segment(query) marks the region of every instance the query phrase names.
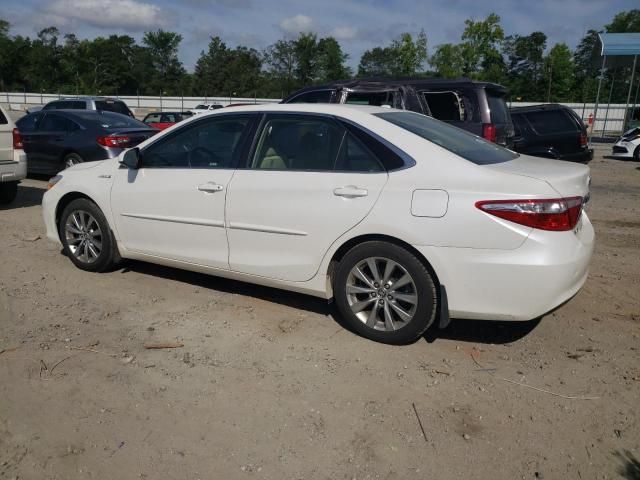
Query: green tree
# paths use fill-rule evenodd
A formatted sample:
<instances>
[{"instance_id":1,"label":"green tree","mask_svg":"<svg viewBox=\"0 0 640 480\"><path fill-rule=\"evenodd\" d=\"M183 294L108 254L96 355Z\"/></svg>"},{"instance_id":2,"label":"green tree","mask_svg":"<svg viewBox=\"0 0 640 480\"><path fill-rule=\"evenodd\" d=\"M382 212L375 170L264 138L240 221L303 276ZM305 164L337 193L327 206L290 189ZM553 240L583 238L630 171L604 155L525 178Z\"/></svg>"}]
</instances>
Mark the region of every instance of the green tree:
<instances>
[{"instance_id":1,"label":"green tree","mask_svg":"<svg viewBox=\"0 0 640 480\"><path fill-rule=\"evenodd\" d=\"M463 62L463 74L475 78L480 78L484 72L494 69L496 65L500 65L501 56L499 52L498 47L504 38L504 32L500 24L500 18L496 13L491 13L484 20L478 21L474 21L470 19L465 20L465 28L461 37L461 51Z\"/></svg>"},{"instance_id":2,"label":"green tree","mask_svg":"<svg viewBox=\"0 0 640 480\"><path fill-rule=\"evenodd\" d=\"M596 78L598 74L599 62L594 62L594 53L598 40L598 32L590 28L577 46L573 54L574 73L573 75L575 83L573 91L573 99L584 102L591 102L595 101L598 82Z\"/></svg>"},{"instance_id":3,"label":"green tree","mask_svg":"<svg viewBox=\"0 0 640 480\"><path fill-rule=\"evenodd\" d=\"M611 23L605 26L606 31L609 33L640 33L640 8L618 13L614 17Z\"/></svg>"},{"instance_id":4,"label":"green tree","mask_svg":"<svg viewBox=\"0 0 640 480\"><path fill-rule=\"evenodd\" d=\"M462 76L463 74L464 65L461 52L462 48L460 45L448 43L439 45L433 55L430 57L429 62L437 72L437 75L447 78L454 78Z\"/></svg>"},{"instance_id":5,"label":"green tree","mask_svg":"<svg viewBox=\"0 0 640 480\"><path fill-rule=\"evenodd\" d=\"M544 70L547 77L547 94L546 101L561 102L570 101L572 96L572 90L574 86L574 68L572 54L568 46L564 43L558 43L552 47L544 61Z\"/></svg>"},{"instance_id":6,"label":"green tree","mask_svg":"<svg viewBox=\"0 0 640 480\"><path fill-rule=\"evenodd\" d=\"M151 88L157 92L167 92L167 94L179 94L181 81L186 72L183 67L181 62L178 57L178 49L183 37L180 34L159 29L153 32L145 32L143 39L143 44L148 48L149 59L156 74L146 84L148 88Z\"/></svg>"},{"instance_id":7,"label":"green tree","mask_svg":"<svg viewBox=\"0 0 640 480\"><path fill-rule=\"evenodd\" d=\"M264 61L267 65L267 75L270 85L269 89L277 95L284 97L293 91L294 87L294 74L296 67L296 50L295 43L291 40L279 40L267 48L263 55Z\"/></svg>"},{"instance_id":8,"label":"green tree","mask_svg":"<svg viewBox=\"0 0 640 480\"><path fill-rule=\"evenodd\" d=\"M412 76L423 70L423 65L427 58L427 37L425 31L421 30L414 40L410 33L402 33L400 37L393 41L390 47L395 58L394 70L393 74L405 76Z\"/></svg>"},{"instance_id":9,"label":"green tree","mask_svg":"<svg viewBox=\"0 0 640 480\"><path fill-rule=\"evenodd\" d=\"M301 33L298 38L294 41L294 48L296 59L295 77L298 85L303 86L311 84L318 78L319 68L319 61L318 63L319 52L318 43L316 34L310 33Z\"/></svg>"},{"instance_id":10,"label":"green tree","mask_svg":"<svg viewBox=\"0 0 640 480\"><path fill-rule=\"evenodd\" d=\"M375 47L375 48L365 51L361 57L358 69L358 77L379 76L390 76L394 74L395 68L395 53L390 47Z\"/></svg>"},{"instance_id":11,"label":"green tree","mask_svg":"<svg viewBox=\"0 0 640 480\"><path fill-rule=\"evenodd\" d=\"M319 81L324 82L329 82L350 77L352 73L345 63L348 57L343 51L338 41L332 37L327 37L318 40L318 49L319 57L318 61Z\"/></svg>"},{"instance_id":12,"label":"green tree","mask_svg":"<svg viewBox=\"0 0 640 480\"><path fill-rule=\"evenodd\" d=\"M527 101L542 101L545 97L544 53L546 46L546 35L541 32L534 32L526 36L515 35L505 38L503 49L508 59L508 81L511 92L511 98Z\"/></svg>"}]
</instances>

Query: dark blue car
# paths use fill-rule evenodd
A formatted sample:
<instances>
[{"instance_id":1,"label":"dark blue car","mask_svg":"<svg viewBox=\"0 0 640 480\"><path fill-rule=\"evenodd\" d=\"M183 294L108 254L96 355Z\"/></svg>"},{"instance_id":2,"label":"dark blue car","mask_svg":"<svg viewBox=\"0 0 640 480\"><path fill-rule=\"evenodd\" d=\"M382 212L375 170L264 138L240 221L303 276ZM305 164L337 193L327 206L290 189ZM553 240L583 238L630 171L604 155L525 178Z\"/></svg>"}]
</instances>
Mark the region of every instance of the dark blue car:
<instances>
[{"instance_id":1,"label":"dark blue car","mask_svg":"<svg viewBox=\"0 0 640 480\"><path fill-rule=\"evenodd\" d=\"M15 123L21 134L28 163L28 172L33 173L54 174L63 169L78 163L108 159L118 156L123 149L136 146L159 131L131 117L112 112L83 110L56 110L54 111L41 111L27 115Z\"/></svg>"}]
</instances>

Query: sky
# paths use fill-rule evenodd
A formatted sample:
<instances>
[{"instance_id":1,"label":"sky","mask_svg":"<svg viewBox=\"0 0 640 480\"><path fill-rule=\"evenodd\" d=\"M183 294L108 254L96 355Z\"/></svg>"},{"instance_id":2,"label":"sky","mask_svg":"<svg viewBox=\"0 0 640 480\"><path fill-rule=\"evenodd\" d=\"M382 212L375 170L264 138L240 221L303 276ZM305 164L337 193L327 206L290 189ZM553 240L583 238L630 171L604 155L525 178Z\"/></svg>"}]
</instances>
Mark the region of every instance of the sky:
<instances>
[{"instance_id":1,"label":"sky","mask_svg":"<svg viewBox=\"0 0 640 480\"><path fill-rule=\"evenodd\" d=\"M34 36L42 27L55 26L63 33L76 33L80 39L115 34L129 34L140 41L144 32L160 28L178 32L183 36L180 57L188 70L192 70L201 51L206 49L210 36L220 36L229 46L244 45L261 50L281 38L297 36L301 32L314 32L321 36L331 35L338 39L349 57L348 64L356 67L362 53L373 46L384 46L403 32L417 33L423 28L427 34L429 54L440 43L459 42L466 18L481 20L494 11L499 15L506 35L517 34L526 35L534 31L543 31L548 37L548 47L563 41L573 48L589 28L600 29L612 19L615 13L638 7L637 0L494 0L485 2L473 0L260 0L0 0L0 16L12 24L11 34Z\"/></svg>"}]
</instances>

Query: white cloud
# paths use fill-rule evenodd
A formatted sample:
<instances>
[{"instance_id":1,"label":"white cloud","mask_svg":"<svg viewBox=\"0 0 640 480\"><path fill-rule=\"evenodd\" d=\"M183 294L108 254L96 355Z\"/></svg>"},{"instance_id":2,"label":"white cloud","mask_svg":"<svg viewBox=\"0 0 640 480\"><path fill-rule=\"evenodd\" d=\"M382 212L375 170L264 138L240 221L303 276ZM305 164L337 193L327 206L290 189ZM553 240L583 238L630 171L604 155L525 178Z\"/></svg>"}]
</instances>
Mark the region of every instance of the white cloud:
<instances>
[{"instance_id":1,"label":"white cloud","mask_svg":"<svg viewBox=\"0 0 640 480\"><path fill-rule=\"evenodd\" d=\"M313 27L313 20L309 17L305 15L299 14L292 17L284 18L279 24L280 29L286 33L293 35L300 33L310 32Z\"/></svg>"},{"instance_id":2,"label":"white cloud","mask_svg":"<svg viewBox=\"0 0 640 480\"><path fill-rule=\"evenodd\" d=\"M349 26L338 26L333 29L329 34L339 40L350 40L356 38L358 32L356 28Z\"/></svg>"},{"instance_id":3,"label":"white cloud","mask_svg":"<svg viewBox=\"0 0 640 480\"><path fill-rule=\"evenodd\" d=\"M51 15L82 23L99 28L119 28L132 31L140 31L148 29L155 29L169 25L168 14L159 6L134 0L55 0L44 7L45 13Z\"/></svg>"}]
</instances>

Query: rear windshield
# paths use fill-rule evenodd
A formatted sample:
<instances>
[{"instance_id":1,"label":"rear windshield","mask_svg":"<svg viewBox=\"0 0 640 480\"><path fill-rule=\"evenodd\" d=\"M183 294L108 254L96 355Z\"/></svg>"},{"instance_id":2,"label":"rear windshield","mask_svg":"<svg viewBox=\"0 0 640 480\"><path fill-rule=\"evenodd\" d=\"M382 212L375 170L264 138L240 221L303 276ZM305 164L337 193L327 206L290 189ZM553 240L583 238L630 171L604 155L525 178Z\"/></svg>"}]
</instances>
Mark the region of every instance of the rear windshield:
<instances>
[{"instance_id":1,"label":"rear windshield","mask_svg":"<svg viewBox=\"0 0 640 480\"><path fill-rule=\"evenodd\" d=\"M426 116L411 112L387 112L374 115L413 133L467 160L479 165L494 164L509 161L519 156L515 153L463 130Z\"/></svg>"},{"instance_id":2,"label":"rear windshield","mask_svg":"<svg viewBox=\"0 0 640 480\"><path fill-rule=\"evenodd\" d=\"M74 112L75 115L86 121L88 121L98 125L102 128L106 129L117 128L136 128L149 129L150 127L144 123L125 115L109 112L97 112L88 111L84 112Z\"/></svg>"},{"instance_id":3,"label":"rear windshield","mask_svg":"<svg viewBox=\"0 0 640 480\"><path fill-rule=\"evenodd\" d=\"M491 122L496 124L505 123L509 123L509 116L506 104L504 97L488 90L487 91L487 98L490 111L491 118Z\"/></svg>"},{"instance_id":4,"label":"rear windshield","mask_svg":"<svg viewBox=\"0 0 640 480\"><path fill-rule=\"evenodd\" d=\"M104 111L113 112L119 113L125 115L130 115L130 111L124 102L120 101L106 100L101 100L99 101L95 101L96 106L96 110Z\"/></svg>"}]
</instances>

